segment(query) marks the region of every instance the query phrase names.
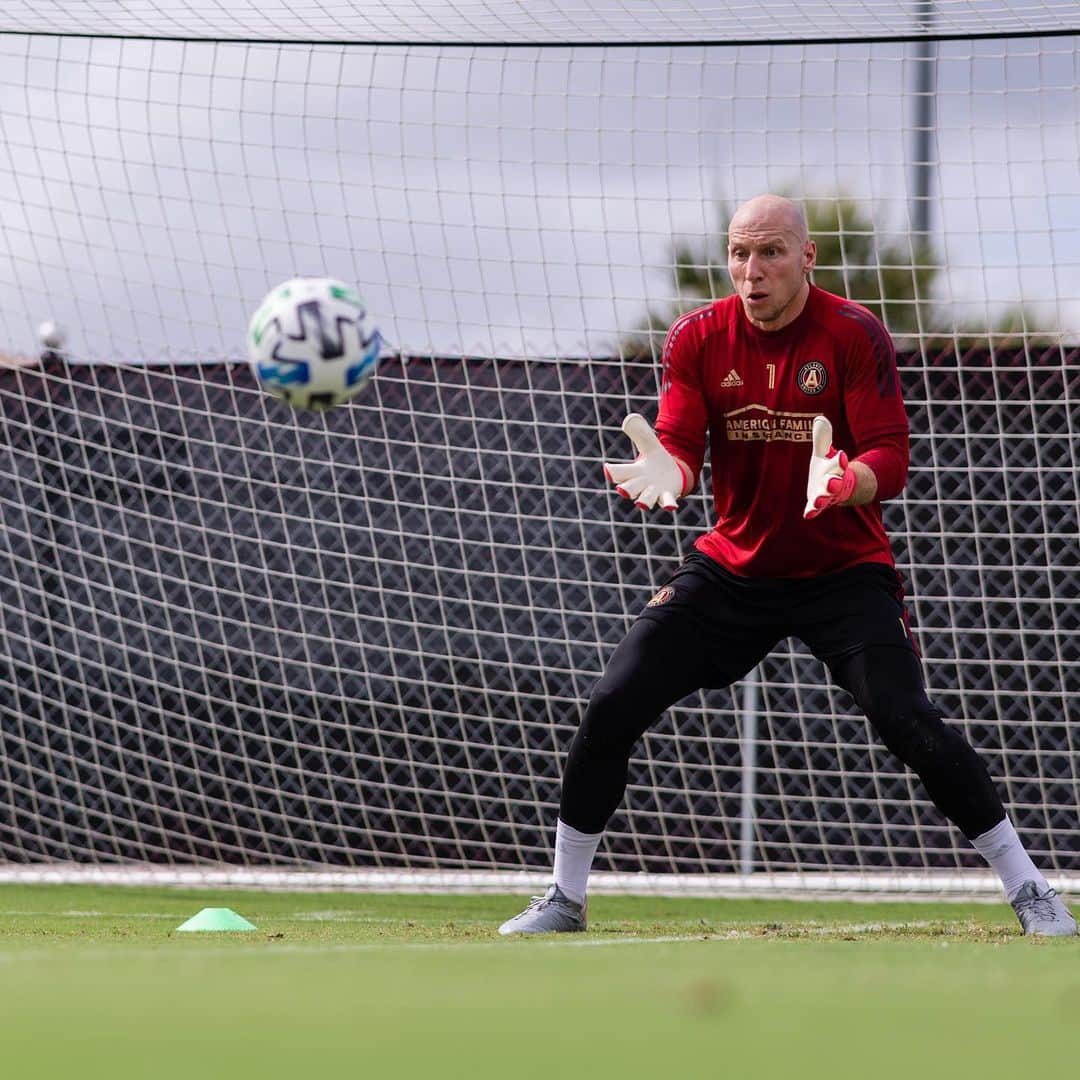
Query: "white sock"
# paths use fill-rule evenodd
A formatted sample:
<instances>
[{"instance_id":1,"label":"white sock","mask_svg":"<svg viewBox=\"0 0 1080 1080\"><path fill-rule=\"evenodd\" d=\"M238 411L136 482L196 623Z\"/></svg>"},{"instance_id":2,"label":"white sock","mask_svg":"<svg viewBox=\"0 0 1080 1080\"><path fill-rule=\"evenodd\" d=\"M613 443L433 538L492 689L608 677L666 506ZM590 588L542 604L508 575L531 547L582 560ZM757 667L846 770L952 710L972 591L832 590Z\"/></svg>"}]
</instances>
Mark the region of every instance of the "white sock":
<instances>
[{"instance_id":1,"label":"white sock","mask_svg":"<svg viewBox=\"0 0 1080 1080\"><path fill-rule=\"evenodd\" d=\"M559 820L557 824L553 875L555 884L573 901L580 904L584 903L587 892L587 882L593 860L603 834L585 834Z\"/></svg>"},{"instance_id":2,"label":"white sock","mask_svg":"<svg viewBox=\"0 0 1080 1080\"><path fill-rule=\"evenodd\" d=\"M1041 890L1049 889L1049 884L1031 860L1010 820L1007 816L996 826L973 839L971 843L995 871L1001 880L1006 899L1011 901L1025 881L1035 881Z\"/></svg>"}]
</instances>

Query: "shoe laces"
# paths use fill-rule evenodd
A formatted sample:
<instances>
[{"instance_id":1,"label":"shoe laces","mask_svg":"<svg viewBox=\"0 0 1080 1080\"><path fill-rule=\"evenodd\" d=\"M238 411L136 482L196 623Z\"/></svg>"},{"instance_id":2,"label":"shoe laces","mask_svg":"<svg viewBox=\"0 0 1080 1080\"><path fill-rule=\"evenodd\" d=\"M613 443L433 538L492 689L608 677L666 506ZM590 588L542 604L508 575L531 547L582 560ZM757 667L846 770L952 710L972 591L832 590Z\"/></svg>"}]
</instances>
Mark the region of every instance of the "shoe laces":
<instances>
[{"instance_id":1,"label":"shoe laces","mask_svg":"<svg viewBox=\"0 0 1080 1080\"><path fill-rule=\"evenodd\" d=\"M1051 889L1048 892L1016 900L1017 909L1051 921L1057 921L1059 917L1057 906L1054 902L1057 896L1055 890Z\"/></svg>"},{"instance_id":2,"label":"shoe laces","mask_svg":"<svg viewBox=\"0 0 1080 1080\"><path fill-rule=\"evenodd\" d=\"M526 911L537 910L551 903L560 903L565 899L563 894L559 893L556 886L552 886L543 895L531 897Z\"/></svg>"}]
</instances>

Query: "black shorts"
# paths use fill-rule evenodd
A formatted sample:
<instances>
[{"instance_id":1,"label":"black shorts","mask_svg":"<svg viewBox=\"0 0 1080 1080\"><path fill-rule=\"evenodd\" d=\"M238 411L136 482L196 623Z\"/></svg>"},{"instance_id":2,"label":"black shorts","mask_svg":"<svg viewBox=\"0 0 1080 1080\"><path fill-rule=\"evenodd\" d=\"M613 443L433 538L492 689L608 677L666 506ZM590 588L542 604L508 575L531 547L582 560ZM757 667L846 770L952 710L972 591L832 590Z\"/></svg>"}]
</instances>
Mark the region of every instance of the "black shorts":
<instances>
[{"instance_id":1,"label":"black shorts","mask_svg":"<svg viewBox=\"0 0 1080 1080\"><path fill-rule=\"evenodd\" d=\"M904 607L902 582L892 566L869 562L833 574L804 579L748 579L733 575L707 556L694 551L654 595L638 618L661 624L685 641L687 653L696 653L707 676L702 685L718 688L729 685L754 668L781 640L791 636L799 639L827 665L872 645L896 645L917 652Z\"/></svg>"}]
</instances>

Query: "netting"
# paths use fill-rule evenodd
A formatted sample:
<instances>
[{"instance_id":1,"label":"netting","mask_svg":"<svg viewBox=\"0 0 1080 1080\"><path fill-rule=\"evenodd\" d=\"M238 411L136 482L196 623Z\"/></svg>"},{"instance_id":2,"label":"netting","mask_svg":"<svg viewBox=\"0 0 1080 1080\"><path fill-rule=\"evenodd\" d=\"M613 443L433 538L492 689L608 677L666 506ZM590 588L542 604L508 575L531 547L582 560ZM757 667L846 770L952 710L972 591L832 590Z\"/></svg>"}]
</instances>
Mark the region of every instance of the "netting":
<instances>
[{"instance_id":1,"label":"netting","mask_svg":"<svg viewBox=\"0 0 1080 1080\"><path fill-rule=\"evenodd\" d=\"M70 328L69 352L43 366L0 373L0 792L7 806L0 847L7 860L471 869L547 867L562 760L590 687L633 616L711 517L701 495L675 521L642 519L606 491L599 461L626 454L617 428L626 410L655 411L657 345L673 313L723 291L723 227L735 203L768 188L807 199L821 252L818 282L876 309L897 339L914 438L908 491L885 510L936 703L981 749L1033 854L1054 872L1078 871L1076 704L1078 687L1076 438L1080 381L1080 142L1076 36L941 42L929 53L902 42L743 46L317 45L0 36L0 341L31 352L36 322L52 317ZM978 863L798 644L789 641L758 672L756 715L743 711L743 686L696 696L665 716L634 758L629 795L600 852L601 869L677 873L964 869ZM238 354L248 314L270 285L298 273L330 274L360 286L393 348L366 394L326 416L299 415L257 393ZM129 4L94 11L98 31L182 33L181 15L218 34L237 12ZM83 28L89 5L8 7L0 29ZM360 17L350 5L294 5L293 36L322 33ZM1057 34L1069 16L1051 5L1011 7L1009 18ZM997 18L987 5L936 5L972 35ZM798 6L802 17L849 19L841 37L884 9ZM494 35L496 4L452 9ZM633 35L664 9L625 4Z\"/></svg>"},{"instance_id":2,"label":"netting","mask_svg":"<svg viewBox=\"0 0 1080 1080\"><path fill-rule=\"evenodd\" d=\"M193 4L188 0L124 0L109 2L78 0L9 0L0 16L0 31L101 36L238 40L327 41L386 44L427 42L533 45L698 42L901 39L937 36L973 37L1076 32L1080 19L1072 0L950 0L772 0L766 5L717 0L625 0L609 4L585 0L537 0L526 5L514 0L384 0L362 3L344 0L280 0Z\"/></svg>"},{"instance_id":3,"label":"netting","mask_svg":"<svg viewBox=\"0 0 1080 1080\"><path fill-rule=\"evenodd\" d=\"M4 427L3 785L11 813L1 838L7 858L191 860L453 868L545 865L561 762L587 691L633 615L706 518L700 498L673 528L617 512L598 477L625 404L648 407L653 380L613 361L574 365L391 358L362 404L304 421L257 393L244 368L56 368L7 374L0 385ZM1076 404L1080 375L1077 351L908 362L902 369L917 431L908 497L888 509L935 698L985 753L1032 848L1056 869L1078 869L1075 809L1078 617L1070 586L1076 571ZM795 642L763 665L753 852L758 869L973 866L965 847ZM710 692L669 713L635 758L627 806L614 822L600 862L609 869L715 872L736 868L744 744L733 693Z\"/></svg>"}]
</instances>

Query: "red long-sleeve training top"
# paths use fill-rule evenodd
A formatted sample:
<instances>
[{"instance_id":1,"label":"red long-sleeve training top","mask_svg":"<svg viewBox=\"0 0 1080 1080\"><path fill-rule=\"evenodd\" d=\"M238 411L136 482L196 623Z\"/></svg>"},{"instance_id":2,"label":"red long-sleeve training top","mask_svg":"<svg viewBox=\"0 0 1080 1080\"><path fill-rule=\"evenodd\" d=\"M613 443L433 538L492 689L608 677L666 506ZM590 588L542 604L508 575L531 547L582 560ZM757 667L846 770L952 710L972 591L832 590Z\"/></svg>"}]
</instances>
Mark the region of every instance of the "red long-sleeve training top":
<instances>
[{"instance_id":1,"label":"red long-sleeve training top","mask_svg":"<svg viewBox=\"0 0 1080 1080\"><path fill-rule=\"evenodd\" d=\"M907 477L909 427L898 383L894 347L884 326L863 307L812 286L804 309L792 323L771 333L751 325L736 295L684 314L670 327L665 345L657 434L664 447L694 470L693 487L697 485L708 435L717 525L694 545L734 574L750 577L806 577L835 572L863 562L894 563L882 522L880 501L898 495ZM833 423L834 445L872 468L878 480L877 500L863 506L834 508L810 521L803 519L814 416L824 415Z\"/></svg>"}]
</instances>

